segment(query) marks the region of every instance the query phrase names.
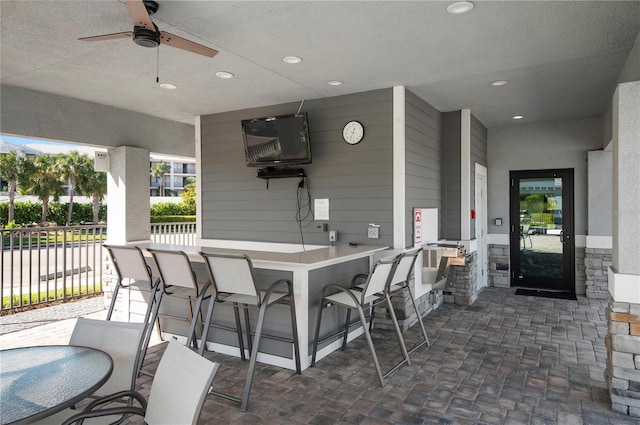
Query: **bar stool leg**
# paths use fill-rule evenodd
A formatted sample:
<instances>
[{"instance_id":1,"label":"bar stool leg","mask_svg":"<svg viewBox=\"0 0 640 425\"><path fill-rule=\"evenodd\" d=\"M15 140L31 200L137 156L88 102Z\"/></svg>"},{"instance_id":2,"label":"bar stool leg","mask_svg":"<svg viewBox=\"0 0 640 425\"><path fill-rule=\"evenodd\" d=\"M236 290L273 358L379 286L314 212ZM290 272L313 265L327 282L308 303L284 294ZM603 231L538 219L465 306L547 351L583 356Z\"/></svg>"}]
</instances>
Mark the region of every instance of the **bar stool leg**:
<instances>
[{"instance_id":1,"label":"bar stool leg","mask_svg":"<svg viewBox=\"0 0 640 425\"><path fill-rule=\"evenodd\" d=\"M411 364L408 352L407 351L403 336L398 323L397 318L388 292L385 290L385 296L390 313L394 326L396 333L397 338L400 346L403 357L408 365Z\"/></svg>"},{"instance_id":2,"label":"bar stool leg","mask_svg":"<svg viewBox=\"0 0 640 425\"><path fill-rule=\"evenodd\" d=\"M312 360L310 366L311 367L315 366L317 350L318 346L321 320L325 302L324 295L323 293L323 297L319 306L317 318L316 323L316 328L314 334L314 338L312 354Z\"/></svg>"},{"instance_id":3,"label":"bar stool leg","mask_svg":"<svg viewBox=\"0 0 640 425\"><path fill-rule=\"evenodd\" d=\"M206 315L203 329L202 334L201 342L200 346L198 350L199 355L203 356L206 345L206 342L213 314L214 308L216 301L216 295L215 293L210 296L209 304Z\"/></svg>"},{"instance_id":4,"label":"bar stool leg","mask_svg":"<svg viewBox=\"0 0 640 425\"><path fill-rule=\"evenodd\" d=\"M243 412L247 412L250 393L254 371L257 358L260 340L267 304L265 301L260 307L254 340L255 343L251 354L244 392L242 397L240 410Z\"/></svg>"},{"instance_id":5,"label":"bar stool leg","mask_svg":"<svg viewBox=\"0 0 640 425\"><path fill-rule=\"evenodd\" d=\"M429 347L430 345L429 339L420 314L410 287L407 284L407 289L409 293L420 327L425 340L421 343L412 349L410 352L412 352L426 343L426 346Z\"/></svg>"},{"instance_id":6,"label":"bar stool leg","mask_svg":"<svg viewBox=\"0 0 640 425\"><path fill-rule=\"evenodd\" d=\"M247 360L246 359L244 344L241 325L240 320L239 307L237 303L233 303L234 314L235 318L236 326L236 331L238 339L238 344L240 352L240 356L243 361ZM249 337L250 339L250 334Z\"/></svg>"},{"instance_id":7,"label":"bar stool leg","mask_svg":"<svg viewBox=\"0 0 640 425\"><path fill-rule=\"evenodd\" d=\"M377 356L375 350L367 324L366 318L363 310L361 306L357 304L356 308L360 317L366 339L373 358L374 363L379 380L381 387L384 387L385 382Z\"/></svg>"}]
</instances>

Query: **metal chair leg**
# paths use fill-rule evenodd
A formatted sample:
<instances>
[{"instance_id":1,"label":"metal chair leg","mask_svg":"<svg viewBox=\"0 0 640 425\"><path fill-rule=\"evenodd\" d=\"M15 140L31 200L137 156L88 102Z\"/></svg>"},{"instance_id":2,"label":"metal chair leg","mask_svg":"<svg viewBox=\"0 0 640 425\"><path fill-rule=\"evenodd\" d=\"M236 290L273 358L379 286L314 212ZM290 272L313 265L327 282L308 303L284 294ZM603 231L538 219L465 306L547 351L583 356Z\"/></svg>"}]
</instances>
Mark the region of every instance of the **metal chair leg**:
<instances>
[{"instance_id":1,"label":"metal chair leg","mask_svg":"<svg viewBox=\"0 0 640 425\"><path fill-rule=\"evenodd\" d=\"M321 320L325 302L324 295L319 306L318 314L316 322L316 328L314 334L314 338L312 354L312 359L310 367L314 367L315 365L317 352L320 329Z\"/></svg>"},{"instance_id":2,"label":"metal chair leg","mask_svg":"<svg viewBox=\"0 0 640 425\"><path fill-rule=\"evenodd\" d=\"M215 294L212 294L209 301L209 305L207 311L204 325L202 333L202 342L199 347L198 352L201 356L204 355L204 351L206 346L206 342L211 322L216 301Z\"/></svg>"},{"instance_id":3,"label":"metal chair leg","mask_svg":"<svg viewBox=\"0 0 640 425\"><path fill-rule=\"evenodd\" d=\"M249 367L247 372L247 376L240 409L242 412L246 412L248 408L248 404L255 366L259 349L260 338L262 330L267 303L263 303L259 311L258 319L254 338L255 342L253 349L251 352Z\"/></svg>"},{"instance_id":4,"label":"metal chair leg","mask_svg":"<svg viewBox=\"0 0 640 425\"><path fill-rule=\"evenodd\" d=\"M376 370L379 380L381 387L384 387L385 382L377 356L375 350L367 324L365 314L360 305L357 305L356 308L360 317L366 339L370 349Z\"/></svg>"},{"instance_id":5,"label":"metal chair leg","mask_svg":"<svg viewBox=\"0 0 640 425\"><path fill-rule=\"evenodd\" d=\"M426 346L429 347L430 345L429 339L420 314L417 306L412 292L409 286L407 284L407 289L409 293L418 321L419 325L420 325L421 331L424 337L424 341L413 348L408 352L411 353L417 349L426 343Z\"/></svg>"},{"instance_id":6,"label":"metal chair leg","mask_svg":"<svg viewBox=\"0 0 640 425\"><path fill-rule=\"evenodd\" d=\"M247 344L250 357L253 350L253 345L251 335L251 329L249 313L249 309L248 305L244 304L243 306L246 331L247 335Z\"/></svg>"},{"instance_id":7,"label":"metal chair leg","mask_svg":"<svg viewBox=\"0 0 640 425\"><path fill-rule=\"evenodd\" d=\"M242 333L242 329L240 320L239 307L237 303L233 303L234 314L236 325L236 332L238 339L238 348L239 346L241 360L245 361L246 359L244 343L244 338ZM250 334L249 337L250 339Z\"/></svg>"},{"instance_id":8,"label":"metal chair leg","mask_svg":"<svg viewBox=\"0 0 640 425\"><path fill-rule=\"evenodd\" d=\"M400 363L406 362L408 366L411 364L402 333L400 329L398 321L388 292L385 291L385 296L395 330L396 334L401 350L404 360L404 361Z\"/></svg>"}]
</instances>

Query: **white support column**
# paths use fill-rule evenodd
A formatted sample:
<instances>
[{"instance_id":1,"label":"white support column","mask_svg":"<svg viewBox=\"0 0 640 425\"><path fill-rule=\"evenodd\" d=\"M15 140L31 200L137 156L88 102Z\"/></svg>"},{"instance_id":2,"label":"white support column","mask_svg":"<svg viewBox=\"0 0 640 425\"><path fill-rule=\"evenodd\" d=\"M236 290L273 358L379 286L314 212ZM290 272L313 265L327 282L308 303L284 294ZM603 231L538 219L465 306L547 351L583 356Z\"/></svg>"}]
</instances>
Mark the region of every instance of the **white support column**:
<instances>
[{"instance_id":1,"label":"white support column","mask_svg":"<svg viewBox=\"0 0 640 425\"><path fill-rule=\"evenodd\" d=\"M460 219L461 231L461 240L466 246L471 239L470 211L471 209L471 114L470 109L461 109L461 152L460 156L461 200L461 215Z\"/></svg>"},{"instance_id":2,"label":"white support column","mask_svg":"<svg viewBox=\"0 0 640 425\"><path fill-rule=\"evenodd\" d=\"M108 221L107 239L110 244L124 244L135 241L148 241L150 237L150 204L149 181L149 151L145 149L127 146L110 149L110 169L108 175Z\"/></svg>"},{"instance_id":3,"label":"white support column","mask_svg":"<svg viewBox=\"0 0 640 425\"><path fill-rule=\"evenodd\" d=\"M196 240L201 240L202 238L202 195L203 191L202 186L202 162L201 158L202 154L201 133L201 117L197 116L195 119L195 144L196 162L195 166L196 176Z\"/></svg>"},{"instance_id":4,"label":"white support column","mask_svg":"<svg viewBox=\"0 0 640 425\"><path fill-rule=\"evenodd\" d=\"M405 107L406 95L404 86L395 86L393 89L393 249L403 249L407 246L406 241L406 195L405 174L406 170L405 133L406 118L405 115Z\"/></svg>"}]
</instances>

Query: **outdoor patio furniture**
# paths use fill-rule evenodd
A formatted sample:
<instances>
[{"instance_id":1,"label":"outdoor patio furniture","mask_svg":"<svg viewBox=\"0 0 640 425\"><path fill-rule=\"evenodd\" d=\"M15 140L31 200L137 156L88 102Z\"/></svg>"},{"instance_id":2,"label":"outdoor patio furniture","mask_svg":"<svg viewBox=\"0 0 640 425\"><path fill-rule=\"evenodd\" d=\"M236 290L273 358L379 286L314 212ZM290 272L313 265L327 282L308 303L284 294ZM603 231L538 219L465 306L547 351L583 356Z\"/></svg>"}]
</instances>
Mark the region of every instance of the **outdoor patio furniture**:
<instances>
[{"instance_id":1,"label":"outdoor patio furniture","mask_svg":"<svg viewBox=\"0 0 640 425\"><path fill-rule=\"evenodd\" d=\"M107 313L106 320L112 319L120 289L134 289L147 296L145 309L141 322L145 324L144 335L144 340L141 346L140 364L138 366L138 373L143 373L152 376L149 372L142 370L142 365L155 323L159 337L162 337L158 314L163 294L160 290L160 279L152 276L152 270L145 260L142 250L136 246L126 246L104 245L111 257L117 276L118 281L114 288L110 305ZM127 322L132 320L131 312L138 313L137 308L132 308L131 293L129 293L129 301Z\"/></svg>"},{"instance_id":2,"label":"outdoor patio furniture","mask_svg":"<svg viewBox=\"0 0 640 425\"><path fill-rule=\"evenodd\" d=\"M376 262L367 277L362 290L347 288L338 285L332 284L324 288L317 319L315 333L311 366L315 366L315 362L319 343L322 314L324 309L333 306L343 307L357 311L372 356L381 387L385 385L385 378L404 363L410 364L410 360L405 346L394 310L388 292L384 290L389 284L398 263L399 257L391 259L383 259ZM373 307L380 302L386 302L395 330L397 339L401 349L403 361L387 372L383 374L374 348L364 310L368 304ZM343 337L343 348L346 343L346 338L350 325L347 314L347 320L343 329L338 333L324 337L323 341L339 336ZM382 299L379 294L383 294Z\"/></svg>"},{"instance_id":3,"label":"outdoor patio furniture","mask_svg":"<svg viewBox=\"0 0 640 425\"><path fill-rule=\"evenodd\" d=\"M74 405L98 389L108 380L113 368L113 362L109 355L95 348L72 346L50 345L9 349L0 351L0 383L0 424L21 423L32 423L61 424L59 420L52 419L52 415L58 417L56 413Z\"/></svg>"},{"instance_id":4,"label":"outdoor patio furniture","mask_svg":"<svg viewBox=\"0 0 640 425\"><path fill-rule=\"evenodd\" d=\"M189 323L189 331L187 335L187 344L197 348L196 322L198 318L202 324L202 316L200 312L203 298L206 294L209 282L199 282L187 255L183 251L171 250L148 249L152 256L158 269L165 297L165 303L158 313L159 320L163 317L173 320L177 320ZM186 304L187 315L180 314L180 308L164 308L168 301L167 297L171 299L182 299ZM192 305L195 300L195 309Z\"/></svg>"},{"instance_id":5,"label":"outdoor patio furniture","mask_svg":"<svg viewBox=\"0 0 640 425\"><path fill-rule=\"evenodd\" d=\"M85 418L92 418L117 417L122 414L143 416L145 423L150 425L171 424L196 424L198 420L201 410L219 365L200 356L176 341L171 339L161 359L152 384L148 401L139 393L135 391L122 391L92 402L79 413L65 421L63 425L79 423ZM103 405L119 400L127 402L131 400L140 405L131 405L112 407L107 407Z\"/></svg>"},{"instance_id":6,"label":"outdoor patio furniture","mask_svg":"<svg viewBox=\"0 0 640 425\"><path fill-rule=\"evenodd\" d=\"M250 359L245 386L242 398L220 393L213 393L225 398L239 402L241 411L247 411L255 367L260 346L261 338L269 338L293 344L294 354L297 374L301 374L299 343L292 281L285 279L280 279L270 284L266 291L259 290L256 284L253 266L250 258L246 255L218 254L200 252L205 261L206 268L215 291L209 302L200 350L200 354L204 353L206 341L214 310L215 305L219 303L230 303L236 307L245 309L245 333L249 343ZM291 317L292 338L286 338L263 334L263 327L266 310L278 303L288 303ZM248 312L249 308L258 309L258 315L253 342ZM286 287L287 292L276 292L277 287ZM236 326L240 323L236 310ZM223 298L219 297L223 292L227 296ZM245 351L241 343L240 350Z\"/></svg>"}]
</instances>

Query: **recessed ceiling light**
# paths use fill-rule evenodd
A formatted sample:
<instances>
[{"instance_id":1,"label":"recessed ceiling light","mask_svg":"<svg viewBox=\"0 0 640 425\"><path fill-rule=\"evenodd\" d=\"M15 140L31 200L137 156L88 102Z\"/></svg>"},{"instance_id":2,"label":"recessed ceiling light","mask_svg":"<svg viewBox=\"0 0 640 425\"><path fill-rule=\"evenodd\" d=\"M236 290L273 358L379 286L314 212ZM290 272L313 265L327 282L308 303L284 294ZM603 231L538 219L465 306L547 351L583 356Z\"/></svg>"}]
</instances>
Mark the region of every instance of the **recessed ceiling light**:
<instances>
[{"instance_id":1,"label":"recessed ceiling light","mask_svg":"<svg viewBox=\"0 0 640 425\"><path fill-rule=\"evenodd\" d=\"M490 85L493 86L497 87L498 86L502 86L508 84L508 81L504 80L496 80L491 82Z\"/></svg>"},{"instance_id":2,"label":"recessed ceiling light","mask_svg":"<svg viewBox=\"0 0 640 425\"><path fill-rule=\"evenodd\" d=\"M461 2L457 2L450 4L447 8L447 12L451 14L462 14L468 12L473 9L474 5L472 2L466 1L459 1Z\"/></svg>"},{"instance_id":3,"label":"recessed ceiling light","mask_svg":"<svg viewBox=\"0 0 640 425\"><path fill-rule=\"evenodd\" d=\"M173 84L167 83L161 83L160 86L161 88L169 90L173 90L177 88L177 86Z\"/></svg>"},{"instance_id":4,"label":"recessed ceiling light","mask_svg":"<svg viewBox=\"0 0 640 425\"><path fill-rule=\"evenodd\" d=\"M525 117L521 115L514 115L513 117L512 115L512 119L517 120L523 119Z\"/></svg>"},{"instance_id":5,"label":"recessed ceiling light","mask_svg":"<svg viewBox=\"0 0 640 425\"><path fill-rule=\"evenodd\" d=\"M338 86L343 84L343 82L338 80L330 80L332 81L328 81L327 84L333 86Z\"/></svg>"},{"instance_id":6,"label":"recessed ceiling light","mask_svg":"<svg viewBox=\"0 0 640 425\"><path fill-rule=\"evenodd\" d=\"M216 76L223 79L229 79L234 78L234 74L224 71L219 71L215 73Z\"/></svg>"},{"instance_id":7,"label":"recessed ceiling light","mask_svg":"<svg viewBox=\"0 0 640 425\"><path fill-rule=\"evenodd\" d=\"M283 61L284 62L290 64L297 64L302 62L303 61L302 58L301 58L297 56L286 56L282 59Z\"/></svg>"}]
</instances>

